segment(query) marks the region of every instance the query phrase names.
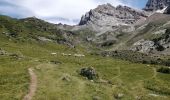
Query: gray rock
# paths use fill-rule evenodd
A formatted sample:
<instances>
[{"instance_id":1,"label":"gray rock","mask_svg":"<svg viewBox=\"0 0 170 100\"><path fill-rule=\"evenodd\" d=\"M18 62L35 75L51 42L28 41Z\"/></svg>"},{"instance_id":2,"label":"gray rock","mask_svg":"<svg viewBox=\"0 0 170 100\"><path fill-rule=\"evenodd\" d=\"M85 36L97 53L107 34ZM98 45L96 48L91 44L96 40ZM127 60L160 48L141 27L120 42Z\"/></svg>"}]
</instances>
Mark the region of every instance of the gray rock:
<instances>
[{"instance_id":1,"label":"gray rock","mask_svg":"<svg viewBox=\"0 0 170 100\"><path fill-rule=\"evenodd\" d=\"M115 99L119 99L123 98L124 94L120 93L116 94L114 96Z\"/></svg>"},{"instance_id":2,"label":"gray rock","mask_svg":"<svg viewBox=\"0 0 170 100\"><path fill-rule=\"evenodd\" d=\"M161 34L165 34L165 33L167 29L161 29L163 30L159 30L153 33L154 34L156 35Z\"/></svg>"},{"instance_id":3,"label":"gray rock","mask_svg":"<svg viewBox=\"0 0 170 100\"><path fill-rule=\"evenodd\" d=\"M80 72L80 76L81 75L88 78L89 80L93 80L98 77L98 76L94 68L93 67L90 67L86 68L82 68Z\"/></svg>"},{"instance_id":4,"label":"gray rock","mask_svg":"<svg viewBox=\"0 0 170 100\"><path fill-rule=\"evenodd\" d=\"M39 35L38 39L41 41L43 41L46 42L44 41L48 42L52 42L52 40L45 37L41 37Z\"/></svg>"},{"instance_id":5,"label":"gray rock","mask_svg":"<svg viewBox=\"0 0 170 100\"><path fill-rule=\"evenodd\" d=\"M6 51L0 48L0 55L6 55L8 53Z\"/></svg>"},{"instance_id":6,"label":"gray rock","mask_svg":"<svg viewBox=\"0 0 170 100\"><path fill-rule=\"evenodd\" d=\"M61 78L62 81L69 82L71 81L71 76L69 74L65 73L64 73Z\"/></svg>"},{"instance_id":7,"label":"gray rock","mask_svg":"<svg viewBox=\"0 0 170 100\"><path fill-rule=\"evenodd\" d=\"M138 51L144 53L150 53L154 48L155 50L155 43L152 41L141 39L143 40L140 40L133 44L132 50L134 51Z\"/></svg>"},{"instance_id":8,"label":"gray rock","mask_svg":"<svg viewBox=\"0 0 170 100\"><path fill-rule=\"evenodd\" d=\"M23 55L19 55L14 53L10 54L9 55L9 56L15 59L22 59L23 57Z\"/></svg>"},{"instance_id":9,"label":"gray rock","mask_svg":"<svg viewBox=\"0 0 170 100\"><path fill-rule=\"evenodd\" d=\"M63 79L61 80L65 81L70 82L71 80L69 76L65 76L61 78Z\"/></svg>"},{"instance_id":10,"label":"gray rock","mask_svg":"<svg viewBox=\"0 0 170 100\"><path fill-rule=\"evenodd\" d=\"M100 100L102 99L98 96L94 96L93 99L94 100Z\"/></svg>"}]
</instances>

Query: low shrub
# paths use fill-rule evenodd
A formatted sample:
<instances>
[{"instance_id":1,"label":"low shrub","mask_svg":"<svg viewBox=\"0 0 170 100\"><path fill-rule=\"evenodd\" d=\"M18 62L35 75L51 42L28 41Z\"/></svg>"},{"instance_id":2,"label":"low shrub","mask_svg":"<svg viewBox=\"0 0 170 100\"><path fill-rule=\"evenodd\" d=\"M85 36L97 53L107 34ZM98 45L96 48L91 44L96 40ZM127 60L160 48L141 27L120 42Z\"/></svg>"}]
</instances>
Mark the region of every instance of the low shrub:
<instances>
[{"instance_id":1,"label":"low shrub","mask_svg":"<svg viewBox=\"0 0 170 100\"><path fill-rule=\"evenodd\" d=\"M170 68L168 67L160 67L162 68L158 68L157 71L158 72L163 73L170 74Z\"/></svg>"}]
</instances>

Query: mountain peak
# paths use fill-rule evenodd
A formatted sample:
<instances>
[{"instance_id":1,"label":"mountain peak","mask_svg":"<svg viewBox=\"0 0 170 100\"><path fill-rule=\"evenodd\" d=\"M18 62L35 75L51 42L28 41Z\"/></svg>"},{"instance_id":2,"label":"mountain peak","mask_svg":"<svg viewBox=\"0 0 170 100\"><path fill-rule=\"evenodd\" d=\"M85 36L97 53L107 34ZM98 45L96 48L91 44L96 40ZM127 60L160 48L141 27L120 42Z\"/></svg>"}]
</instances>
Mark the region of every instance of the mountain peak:
<instances>
[{"instance_id":1,"label":"mountain peak","mask_svg":"<svg viewBox=\"0 0 170 100\"><path fill-rule=\"evenodd\" d=\"M166 7L170 6L170 0L148 0L148 1L144 9L146 11L152 11L161 10L165 8Z\"/></svg>"},{"instance_id":2,"label":"mountain peak","mask_svg":"<svg viewBox=\"0 0 170 100\"><path fill-rule=\"evenodd\" d=\"M80 25L84 25L89 26L98 31L103 30L114 30L114 27L125 25L126 26L130 26L134 24L139 20L148 16L142 11L136 10L132 8L125 6L120 5L116 7L115 7L108 3L108 4L99 5L97 8L91 10L84 15L83 15L79 24Z\"/></svg>"}]
</instances>

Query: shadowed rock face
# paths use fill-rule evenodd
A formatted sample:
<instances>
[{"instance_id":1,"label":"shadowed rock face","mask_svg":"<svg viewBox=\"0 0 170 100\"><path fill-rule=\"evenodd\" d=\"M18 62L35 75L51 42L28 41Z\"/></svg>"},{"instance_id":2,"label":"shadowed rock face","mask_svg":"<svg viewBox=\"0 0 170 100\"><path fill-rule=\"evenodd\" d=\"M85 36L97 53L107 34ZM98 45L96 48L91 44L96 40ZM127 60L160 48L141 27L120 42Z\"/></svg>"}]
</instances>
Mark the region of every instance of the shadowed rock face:
<instances>
[{"instance_id":1,"label":"shadowed rock face","mask_svg":"<svg viewBox=\"0 0 170 100\"><path fill-rule=\"evenodd\" d=\"M170 6L169 6L165 9L164 13L166 14L170 14Z\"/></svg>"},{"instance_id":2,"label":"shadowed rock face","mask_svg":"<svg viewBox=\"0 0 170 100\"><path fill-rule=\"evenodd\" d=\"M148 1L145 8L144 9L144 10L149 11L153 11L160 10L168 6L170 6L170 0L148 0Z\"/></svg>"}]
</instances>

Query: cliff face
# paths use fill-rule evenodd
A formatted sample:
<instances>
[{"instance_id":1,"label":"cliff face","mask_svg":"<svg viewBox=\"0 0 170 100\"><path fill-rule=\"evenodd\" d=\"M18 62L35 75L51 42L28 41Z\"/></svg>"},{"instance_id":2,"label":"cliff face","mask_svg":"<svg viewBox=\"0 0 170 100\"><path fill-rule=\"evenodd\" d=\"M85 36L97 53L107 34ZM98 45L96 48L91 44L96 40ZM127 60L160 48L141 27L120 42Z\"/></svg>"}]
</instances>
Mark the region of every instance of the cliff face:
<instances>
[{"instance_id":1,"label":"cliff face","mask_svg":"<svg viewBox=\"0 0 170 100\"><path fill-rule=\"evenodd\" d=\"M166 7L170 6L170 0L148 0L148 1L145 8L144 9L144 10L149 11L154 11L164 9Z\"/></svg>"}]
</instances>

